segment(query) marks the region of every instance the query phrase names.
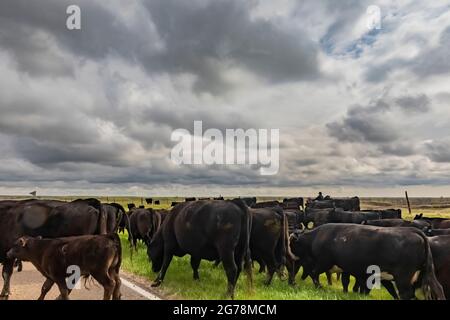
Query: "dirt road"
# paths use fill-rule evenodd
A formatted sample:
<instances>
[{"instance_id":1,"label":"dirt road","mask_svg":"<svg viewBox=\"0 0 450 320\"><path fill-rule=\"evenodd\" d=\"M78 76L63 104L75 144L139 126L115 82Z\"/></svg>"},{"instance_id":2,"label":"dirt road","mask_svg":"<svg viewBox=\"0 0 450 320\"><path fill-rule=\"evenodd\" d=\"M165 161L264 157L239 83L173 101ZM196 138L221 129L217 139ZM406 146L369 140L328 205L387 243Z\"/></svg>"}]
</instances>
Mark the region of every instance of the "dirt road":
<instances>
[{"instance_id":1,"label":"dirt road","mask_svg":"<svg viewBox=\"0 0 450 320\"><path fill-rule=\"evenodd\" d=\"M35 300L39 296L42 285L45 279L30 263L23 263L23 268L22 272L14 272L11 282L11 291L10 300ZM121 291L123 300L158 300L161 299L148 289L146 284L142 283L137 283L128 276L123 273L121 274L122 282ZM72 291L69 299L76 300L100 300L103 296L103 289L96 281L88 282L88 289L84 288L84 281L82 281L81 288ZM59 294L56 284L47 295L46 300L55 299ZM0 286L3 286L3 281L0 276Z\"/></svg>"}]
</instances>

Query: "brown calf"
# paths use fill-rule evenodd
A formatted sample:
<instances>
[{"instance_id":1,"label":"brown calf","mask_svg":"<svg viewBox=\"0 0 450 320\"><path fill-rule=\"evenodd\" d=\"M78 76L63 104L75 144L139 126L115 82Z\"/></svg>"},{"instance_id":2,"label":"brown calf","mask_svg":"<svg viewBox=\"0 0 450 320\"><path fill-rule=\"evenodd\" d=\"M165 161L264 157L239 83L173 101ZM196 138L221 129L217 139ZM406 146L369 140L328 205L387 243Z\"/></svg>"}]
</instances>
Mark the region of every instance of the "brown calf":
<instances>
[{"instance_id":1,"label":"brown calf","mask_svg":"<svg viewBox=\"0 0 450 320\"><path fill-rule=\"evenodd\" d=\"M116 300L120 299L120 291L121 281L119 275L119 271L122 258L120 240L117 234L111 234L107 235L89 235L72 237L49 239L26 237L19 238L7 254L9 258L15 258L24 261L30 261L46 279L42 287L41 294L38 299L43 300L45 296L54 284L56 283L60 291L60 298L66 300L71 291L66 282L66 278L70 275L70 267L78 267L80 271L80 277L86 278L91 276L101 284L104 288L104 300L108 300L112 298Z\"/></svg>"}]
</instances>

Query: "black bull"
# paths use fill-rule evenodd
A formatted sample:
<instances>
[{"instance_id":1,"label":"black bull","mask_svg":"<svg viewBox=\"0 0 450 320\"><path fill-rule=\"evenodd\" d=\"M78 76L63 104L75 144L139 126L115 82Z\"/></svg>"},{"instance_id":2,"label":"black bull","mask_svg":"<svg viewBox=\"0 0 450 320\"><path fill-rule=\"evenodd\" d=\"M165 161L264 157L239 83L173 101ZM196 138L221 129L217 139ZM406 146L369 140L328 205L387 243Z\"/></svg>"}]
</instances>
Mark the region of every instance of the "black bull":
<instances>
[{"instance_id":1,"label":"black bull","mask_svg":"<svg viewBox=\"0 0 450 320\"><path fill-rule=\"evenodd\" d=\"M235 286L244 263L250 281L251 283L251 273L250 240L252 217L245 204L240 200L224 201L220 200L214 201L205 201L187 202L176 206L166 218L148 247L148 255L152 263L153 272L160 272L152 286L158 286L162 283L173 256L183 256L187 254L191 255L191 265L194 271L194 278L198 279L198 268L202 258L211 261L218 260L222 261L228 281L228 288L227 295L233 298Z\"/></svg>"},{"instance_id":2,"label":"black bull","mask_svg":"<svg viewBox=\"0 0 450 320\"><path fill-rule=\"evenodd\" d=\"M301 234L297 233L292 236L291 243L292 252L298 257L298 263L302 265L307 274L311 275L316 286L320 286L319 275L336 267L364 282L368 277L367 271L369 266L376 266L395 281L401 299L414 299L414 288L419 284L424 291L427 298L444 299L444 294L442 288L435 276L433 257L429 243L425 235L420 231L414 228L387 228L350 224L326 224L315 229Z\"/></svg>"},{"instance_id":3,"label":"black bull","mask_svg":"<svg viewBox=\"0 0 450 320\"><path fill-rule=\"evenodd\" d=\"M0 261L3 265L2 275L4 283L0 298L7 299L10 293L10 281L13 271L14 259L8 259L6 255L7 251L12 247L17 239L23 236L39 236L51 238L95 234L106 234L107 228L107 221L106 214L102 208L101 203L95 199L87 199L85 200L76 200L70 203L59 201L47 200L4 201L0 203Z\"/></svg>"}]
</instances>

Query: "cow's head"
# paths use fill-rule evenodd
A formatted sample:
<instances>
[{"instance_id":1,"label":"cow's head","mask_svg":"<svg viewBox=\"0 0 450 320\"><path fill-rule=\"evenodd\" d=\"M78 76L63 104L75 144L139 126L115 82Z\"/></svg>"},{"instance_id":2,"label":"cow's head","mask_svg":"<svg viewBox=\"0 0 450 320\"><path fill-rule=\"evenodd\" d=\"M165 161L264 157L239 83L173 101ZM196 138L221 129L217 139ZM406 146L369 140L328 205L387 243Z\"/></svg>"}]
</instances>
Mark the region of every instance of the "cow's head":
<instances>
[{"instance_id":1,"label":"cow's head","mask_svg":"<svg viewBox=\"0 0 450 320\"><path fill-rule=\"evenodd\" d=\"M30 244L37 239L41 239L41 237L35 238L25 236L16 240L16 241L12 247L7 253L7 257L10 259L16 259L24 261L29 261L32 251L30 248Z\"/></svg>"},{"instance_id":2,"label":"cow's head","mask_svg":"<svg viewBox=\"0 0 450 320\"><path fill-rule=\"evenodd\" d=\"M162 233L162 232L161 228L155 235L148 246L147 247L147 253L149 260L152 264L152 268L153 272L158 272L161 270L163 261L164 253L164 241Z\"/></svg>"}]
</instances>

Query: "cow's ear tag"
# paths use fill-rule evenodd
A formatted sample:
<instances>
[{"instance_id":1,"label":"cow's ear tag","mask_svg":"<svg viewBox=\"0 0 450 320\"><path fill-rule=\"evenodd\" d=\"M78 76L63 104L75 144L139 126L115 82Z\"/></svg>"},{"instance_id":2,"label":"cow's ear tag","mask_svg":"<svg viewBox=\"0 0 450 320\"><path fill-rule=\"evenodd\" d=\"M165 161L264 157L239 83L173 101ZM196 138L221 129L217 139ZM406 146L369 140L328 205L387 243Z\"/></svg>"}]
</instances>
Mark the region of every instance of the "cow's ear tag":
<instances>
[{"instance_id":1,"label":"cow's ear tag","mask_svg":"<svg viewBox=\"0 0 450 320\"><path fill-rule=\"evenodd\" d=\"M27 242L24 238L20 238L20 243L23 248L25 247Z\"/></svg>"}]
</instances>

